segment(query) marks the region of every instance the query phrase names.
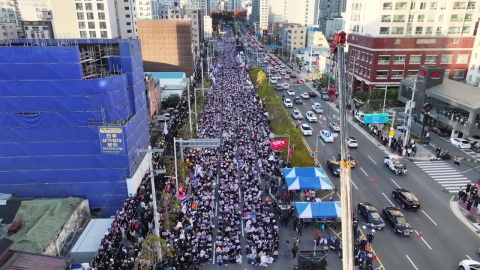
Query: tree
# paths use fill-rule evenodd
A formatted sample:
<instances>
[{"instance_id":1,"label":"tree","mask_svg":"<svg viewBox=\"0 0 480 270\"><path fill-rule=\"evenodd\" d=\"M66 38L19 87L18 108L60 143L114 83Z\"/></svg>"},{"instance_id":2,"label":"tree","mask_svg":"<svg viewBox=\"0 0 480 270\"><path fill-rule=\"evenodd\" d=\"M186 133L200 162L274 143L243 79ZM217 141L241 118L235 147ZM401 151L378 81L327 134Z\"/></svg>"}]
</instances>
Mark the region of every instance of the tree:
<instances>
[{"instance_id":1,"label":"tree","mask_svg":"<svg viewBox=\"0 0 480 270\"><path fill-rule=\"evenodd\" d=\"M175 250L173 247L169 246L166 240L159 237L154 234L149 234L147 238L143 240L142 245L142 249L140 255L140 259L142 259L150 262L150 265L146 265L141 268L141 270L149 270L160 262L175 255ZM158 251L160 246L162 252L161 257Z\"/></svg>"},{"instance_id":2,"label":"tree","mask_svg":"<svg viewBox=\"0 0 480 270\"><path fill-rule=\"evenodd\" d=\"M166 109L169 108L176 107L180 101L180 96L177 94L170 94L166 100L162 102L162 107Z\"/></svg>"},{"instance_id":3,"label":"tree","mask_svg":"<svg viewBox=\"0 0 480 270\"><path fill-rule=\"evenodd\" d=\"M165 190L161 194L160 200L158 202L158 210L162 217L162 227L166 229L171 229L177 225L178 218L178 214L181 210L181 203L178 198Z\"/></svg>"},{"instance_id":4,"label":"tree","mask_svg":"<svg viewBox=\"0 0 480 270\"><path fill-rule=\"evenodd\" d=\"M247 10L245 9L241 9L239 10L234 10L233 13L233 18L239 20L245 20L247 17Z\"/></svg>"}]
</instances>

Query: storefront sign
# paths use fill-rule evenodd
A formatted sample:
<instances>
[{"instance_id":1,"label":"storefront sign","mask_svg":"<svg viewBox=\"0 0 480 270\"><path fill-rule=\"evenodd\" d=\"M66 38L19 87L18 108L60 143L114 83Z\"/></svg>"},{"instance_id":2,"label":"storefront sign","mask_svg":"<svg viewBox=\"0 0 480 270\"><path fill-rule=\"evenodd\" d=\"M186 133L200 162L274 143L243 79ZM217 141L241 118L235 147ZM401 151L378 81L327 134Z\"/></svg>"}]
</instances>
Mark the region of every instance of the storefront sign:
<instances>
[{"instance_id":1,"label":"storefront sign","mask_svg":"<svg viewBox=\"0 0 480 270\"><path fill-rule=\"evenodd\" d=\"M123 128L121 127L107 127L99 127L99 136L100 142L101 152L105 154L121 154L125 153L125 148Z\"/></svg>"}]
</instances>

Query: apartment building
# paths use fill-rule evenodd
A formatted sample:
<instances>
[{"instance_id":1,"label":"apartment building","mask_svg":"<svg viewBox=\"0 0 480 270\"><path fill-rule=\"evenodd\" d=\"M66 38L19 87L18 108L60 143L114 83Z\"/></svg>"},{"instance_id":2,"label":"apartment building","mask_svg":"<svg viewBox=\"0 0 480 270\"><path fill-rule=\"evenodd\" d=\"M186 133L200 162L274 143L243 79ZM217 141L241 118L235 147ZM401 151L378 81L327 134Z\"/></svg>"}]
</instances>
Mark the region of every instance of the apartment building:
<instances>
[{"instance_id":1,"label":"apartment building","mask_svg":"<svg viewBox=\"0 0 480 270\"><path fill-rule=\"evenodd\" d=\"M212 18L209 16L204 16L203 19L203 30L204 36L203 36L205 40L211 38L213 35L213 31Z\"/></svg>"},{"instance_id":2,"label":"apartment building","mask_svg":"<svg viewBox=\"0 0 480 270\"><path fill-rule=\"evenodd\" d=\"M192 8L199 9L201 12L202 19L203 17L204 16L208 16L210 15L209 10L209 4L207 0L190 0L190 2L189 7Z\"/></svg>"},{"instance_id":3,"label":"apartment building","mask_svg":"<svg viewBox=\"0 0 480 270\"><path fill-rule=\"evenodd\" d=\"M135 2L136 6L137 14L137 18L140 20L148 20L159 19L159 8L161 4L160 0L142 0L138 1L138 0Z\"/></svg>"},{"instance_id":4,"label":"apartment building","mask_svg":"<svg viewBox=\"0 0 480 270\"><path fill-rule=\"evenodd\" d=\"M323 32L328 40L333 40L335 35L338 31L344 30L344 22L343 18L339 17L340 18L324 19L326 20L320 19L319 22L319 30Z\"/></svg>"},{"instance_id":5,"label":"apartment building","mask_svg":"<svg viewBox=\"0 0 480 270\"><path fill-rule=\"evenodd\" d=\"M171 7L169 11L169 19L174 20L189 20L191 23L192 47L192 52L196 57L200 56L202 41L203 42L202 18L201 12L199 9L187 7L181 9L177 7Z\"/></svg>"},{"instance_id":6,"label":"apartment building","mask_svg":"<svg viewBox=\"0 0 480 270\"><path fill-rule=\"evenodd\" d=\"M260 1L262 0L252 0L252 5L251 14L249 18L252 23L259 23L260 15Z\"/></svg>"},{"instance_id":7,"label":"apartment building","mask_svg":"<svg viewBox=\"0 0 480 270\"><path fill-rule=\"evenodd\" d=\"M470 60L469 67L467 74L467 83L472 84L476 86L480 86L480 31L478 31L477 34L476 38L474 42L474 46L472 52Z\"/></svg>"},{"instance_id":8,"label":"apartment building","mask_svg":"<svg viewBox=\"0 0 480 270\"><path fill-rule=\"evenodd\" d=\"M276 23L290 23L308 25L317 24L318 20L318 8L319 0L269 0L269 24Z\"/></svg>"},{"instance_id":9,"label":"apartment building","mask_svg":"<svg viewBox=\"0 0 480 270\"><path fill-rule=\"evenodd\" d=\"M306 47L307 38L307 28L306 26L290 24L288 28L285 28L283 35L283 39L282 45L283 49L291 52L295 52L297 49Z\"/></svg>"},{"instance_id":10,"label":"apartment building","mask_svg":"<svg viewBox=\"0 0 480 270\"><path fill-rule=\"evenodd\" d=\"M350 0L346 8L345 17L345 28L348 34L347 40L349 54L348 65L350 74L354 73L353 85L349 85L355 90L366 90L378 87L393 86L397 87L401 79L409 75L417 74L420 65L430 65L445 69L445 77L464 81L467 72L470 56L474 42L474 29L480 15L480 4L473 1L442 0L400 1L388 0L384 1Z\"/></svg>"},{"instance_id":11,"label":"apartment building","mask_svg":"<svg viewBox=\"0 0 480 270\"><path fill-rule=\"evenodd\" d=\"M53 26L52 21L21 21L22 26L24 35L25 38L46 39L52 39L56 37L54 37Z\"/></svg>"},{"instance_id":12,"label":"apartment building","mask_svg":"<svg viewBox=\"0 0 480 270\"><path fill-rule=\"evenodd\" d=\"M328 48L330 47L328 42L323 32L319 31L311 30L307 29L307 38L306 47L311 48Z\"/></svg>"},{"instance_id":13,"label":"apartment building","mask_svg":"<svg viewBox=\"0 0 480 270\"><path fill-rule=\"evenodd\" d=\"M347 0L319 0L318 6L319 16L321 18L332 18L335 16L340 16L342 12L345 12L345 8L346 6Z\"/></svg>"},{"instance_id":14,"label":"apartment building","mask_svg":"<svg viewBox=\"0 0 480 270\"><path fill-rule=\"evenodd\" d=\"M272 2L276 0L260 0L259 3L259 15L258 24L260 32L267 31L268 31L269 21L269 17L270 9L269 2L272 1Z\"/></svg>"},{"instance_id":15,"label":"apartment building","mask_svg":"<svg viewBox=\"0 0 480 270\"><path fill-rule=\"evenodd\" d=\"M19 38L17 28L18 30L18 28L15 22L0 22L0 40L6 40Z\"/></svg>"}]
</instances>

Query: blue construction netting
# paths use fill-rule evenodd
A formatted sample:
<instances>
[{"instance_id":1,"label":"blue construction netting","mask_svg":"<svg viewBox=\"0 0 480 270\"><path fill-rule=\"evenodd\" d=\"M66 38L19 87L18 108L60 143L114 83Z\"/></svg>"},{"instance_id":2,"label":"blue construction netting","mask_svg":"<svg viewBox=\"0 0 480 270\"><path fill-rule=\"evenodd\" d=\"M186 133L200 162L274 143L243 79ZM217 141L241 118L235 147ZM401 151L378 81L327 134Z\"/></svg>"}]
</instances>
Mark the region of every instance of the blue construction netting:
<instances>
[{"instance_id":1,"label":"blue construction netting","mask_svg":"<svg viewBox=\"0 0 480 270\"><path fill-rule=\"evenodd\" d=\"M146 154L137 154L136 149L149 147L149 121L146 103L145 86L140 44L139 40L119 40L118 44L120 55L108 57L108 66L112 69L120 70L124 73L99 79L83 80L79 46L0 46L0 190L4 193L9 193L19 196L54 198L59 197L75 196L89 199L91 208L101 208L105 205L104 213L108 215L114 213L123 202L127 193L126 178L133 177ZM102 153L99 132L99 126L109 126L122 129L124 151L117 154ZM106 40L78 40L77 43L100 44Z\"/></svg>"}]
</instances>

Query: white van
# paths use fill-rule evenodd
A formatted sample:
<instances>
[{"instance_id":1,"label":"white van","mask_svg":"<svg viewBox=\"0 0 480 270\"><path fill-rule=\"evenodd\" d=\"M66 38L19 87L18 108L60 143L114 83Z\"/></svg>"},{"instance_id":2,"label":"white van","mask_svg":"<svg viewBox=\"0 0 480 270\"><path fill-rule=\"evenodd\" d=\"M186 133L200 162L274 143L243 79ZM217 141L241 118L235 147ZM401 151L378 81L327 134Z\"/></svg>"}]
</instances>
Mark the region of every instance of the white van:
<instances>
[{"instance_id":1,"label":"white van","mask_svg":"<svg viewBox=\"0 0 480 270\"><path fill-rule=\"evenodd\" d=\"M356 111L355 114L355 116L354 116L359 122L364 123L364 113L360 111Z\"/></svg>"}]
</instances>

